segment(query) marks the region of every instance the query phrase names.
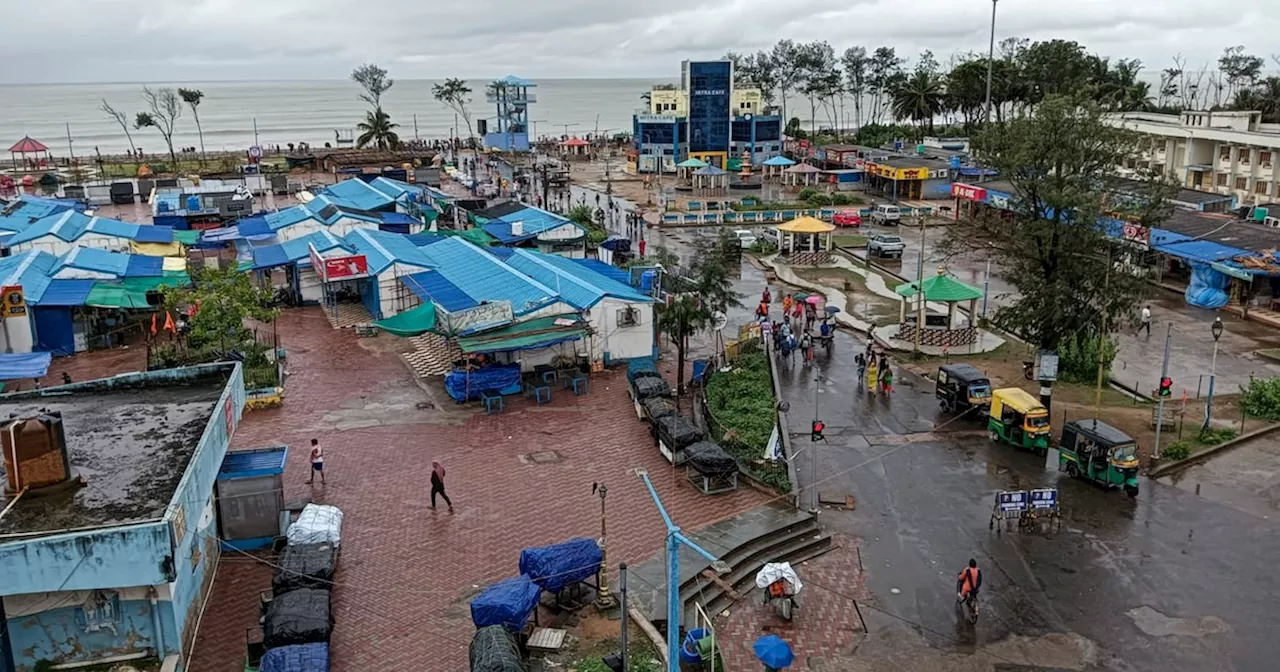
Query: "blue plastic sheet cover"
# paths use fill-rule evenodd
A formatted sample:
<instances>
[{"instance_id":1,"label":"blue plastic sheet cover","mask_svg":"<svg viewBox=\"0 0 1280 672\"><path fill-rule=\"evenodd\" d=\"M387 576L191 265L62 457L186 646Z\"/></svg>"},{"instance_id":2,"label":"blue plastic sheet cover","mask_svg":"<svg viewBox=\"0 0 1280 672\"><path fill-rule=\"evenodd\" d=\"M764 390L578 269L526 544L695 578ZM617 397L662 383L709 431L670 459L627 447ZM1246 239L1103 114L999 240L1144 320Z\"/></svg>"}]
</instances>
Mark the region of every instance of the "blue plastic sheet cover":
<instances>
[{"instance_id":1,"label":"blue plastic sheet cover","mask_svg":"<svg viewBox=\"0 0 1280 672\"><path fill-rule=\"evenodd\" d=\"M587 538L576 538L568 541L547 546L526 548L520 552L519 570L522 574L528 576L543 589L556 594L566 586L588 579L598 572L602 558L602 553L595 540Z\"/></svg>"},{"instance_id":2,"label":"blue plastic sheet cover","mask_svg":"<svg viewBox=\"0 0 1280 672\"><path fill-rule=\"evenodd\" d=\"M330 668L329 663L329 645L325 643L312 643L280 647L268 650L260 661L259 672L328 672Z\"/></svg>"},{"instance_id":3,"label":"blue plastic sheet cover","mask_svg":"<svg viewBox=\"0 0 1280 672\"><path fill-rule=\"evenodd\" d=\"M463 402L480 398L480 391L488 389L497 389L503 394L516 394L520 392L521 371L519 363L507 365L491 365L471 372L457 371L447 374L445 378L446 390L455 401Z\"/></svg>"},{"instance_id":4,"label":"blue plastic sheet cover","mask_svg":"<svg viewBox=\"0 0 1280 672\"><path fill-rule=\"evenodd\" d=\"M629 382L634 382L637 377L653 376L657 374L656 364L652 358L635 358L628 361L627 366L627 376Z\"/></svg>"},{"instance_id":5,"label":"blue plastic sheet cover","mask_svg":"<svg viewBox=\"0 0 1280 672\"><path fill-rule=\"evenodd\" d=\"M502 580L491 585L469 603L474 625L478 628L495 625L501 625L514 632L522 630L538 604L540 594L542 589L527 576L523 575Z\"/></svg>"},{"instance_id":6,"label":"blue plastic sheet cover","mask_svg":"<svg viewBox=\"0 0 1280 672\"><path fill-rule=\"evenodd\" d=\"M89 294L97 280L91 279L55 279L50 281L47 287L37 303L40 307L67 306L83 306Z\"/></svg>"},{"instance_id":7,"label":"blue plastic sheet cover","mask_svg":"<svg viewBox=\"0 0 1280 672\"><path fill-rule=\"evenodd\" d=\"M163 276L163 269L164 257L134 254L136 255L129 255L123 277L158 277Z\"/></svg>"},{"instance_id":8,"label":"blue plastic sheet cover","mask_svg":"<svg viewBox=\"0 0 1280 672\"><path fill-rule=\"evenodd\" d=\"M173 228L166 226L148 225L141 225L134 240L140 243L171 243L174 241Z\"/></svg>"},{"instance_id":9,"label":"blue plastic sheet cover","mask_svg":"<svg viewBox=\"0 0 1280 672\"><path fill-rule=\"evenodd\" d=\"M1227 305L1229 297L1227 291L1231 279L1226 275L1214 270L1209 263L1192 262L1190 282L1185 292L1185 299L1188 304L1199 307L1210 309L1216 309Z\"/></svg>"},{"instance_id":10,"label":"blue plastic sheet cover","mask_svg":"<svg viewBox=\"0 0 1280 672\"><path fill-rule=\"evenodd\" d=\"M52 355L48 352L34 352L30 353L18 353L0 354L0 380L7 380L41 378L46 375L51 362Z\"/></svg>"}]
</instances>

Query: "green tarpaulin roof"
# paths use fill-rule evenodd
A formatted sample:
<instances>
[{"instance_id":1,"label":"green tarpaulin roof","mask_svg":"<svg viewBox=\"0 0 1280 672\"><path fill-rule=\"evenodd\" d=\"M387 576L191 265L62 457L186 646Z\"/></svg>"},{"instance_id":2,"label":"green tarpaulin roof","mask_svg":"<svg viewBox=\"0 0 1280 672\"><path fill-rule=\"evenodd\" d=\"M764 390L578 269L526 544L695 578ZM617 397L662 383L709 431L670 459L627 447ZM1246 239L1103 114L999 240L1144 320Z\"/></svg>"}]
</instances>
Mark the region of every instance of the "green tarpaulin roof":
<instances>
[{"instance_id":1,"label":"green tarpaulin roof","mask_svg":"<svg viewBox=\"0 0 1280 672\"><path fill-rule=\"evenodd\" d=\"M499 352L545 348L565 341L578 340L587 334L587 326L574 314L544 317L522 322L500 329L457 339L458 347L466 354ZM565 321L569 324L557 325L556 321Z\"/></svg>"},{"instance_id":2,"label":"green tarpaulin roof","mask_svg":"<svg viewBox=\"0 0 1280 672\"><path fill-rule=\"evenodd\" d=\"M494 244L498 241L479 227L462 230L445 230L443 229L437 232L446 236L452 236L461 238L475 245L482 247L486 247Z\"/></svg>"},{"instance_id":3,"label":"green tarpaulin roof","mask_svg":"<svg viewBox=\"0 0 1280 672\"><path fill-rule=\"evenodd\" d=\"M940 273L932 278L924 279L923 284L925 299L930 301L949 302L963 301L980 298L984 295L981 289L966 284ZM918 292L917 282L910 282L897 286L894 291L899 295L905 297L915 296Z\"/></svg>"},{"instance_id":4,"label":"green tarpaulin roof","mask_svg":"<svg viewBox=\"0 0 1280 672\"><path fill-rule=\"evenodd\" d=\"M162 286L182 286L190 284L190 279L186 272L171 272L162 277L125 278L121 280L96 282L85 300L85 305L94 307L136 309L151 309L146 300L146 292Z\"/></svg>"},{"instance_id":5,"label":"green tarpaulin roof","mask_svg":"<svg viewBox=\"0 0 1280 672\"><path fill-rule=\"evenodd\" d=\"M184 245L191 246L199 242L202 232L197 230L175 230L173 233L174 239L178 242Z\"/></svg>"},{"instance_id":6,"label":"green tarpaulin roof","mask_svg":"<svg viewBox=\"0 0 1280 672\"><path fill-rule=\"evenodd\" d=\"M398 314L394 316L374 323L378 327L394 335L404 337L412 337L420 335L434 328L436 321L436 312L434 304L426 303L418 307Z\"/></svg>"}]
</instances>

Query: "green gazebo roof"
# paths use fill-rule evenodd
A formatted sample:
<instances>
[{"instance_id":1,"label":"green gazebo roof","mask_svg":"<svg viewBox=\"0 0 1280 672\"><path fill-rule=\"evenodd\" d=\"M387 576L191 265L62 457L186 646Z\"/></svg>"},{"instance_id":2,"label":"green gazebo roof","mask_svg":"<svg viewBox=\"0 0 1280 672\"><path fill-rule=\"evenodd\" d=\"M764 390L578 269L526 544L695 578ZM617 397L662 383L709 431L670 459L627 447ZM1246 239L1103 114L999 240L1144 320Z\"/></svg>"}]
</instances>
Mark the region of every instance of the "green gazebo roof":
<instances>
[{"instance_id":1,"label":"green gazebo roof","mask_svg":"<svg viewBox=\"0 0 1280 672\"><path fill-rule=\"evenodd\" d=\"M968 285L941 273L935 276L927 279L922 282L926 301L955 302L977 299L983 296L982 290L976 287ZM918 282L910 282L899 285L894 289L897 294L904 297L911 297L918 294Z\"/></svg>"},{"instance_id":2,"label":"green gazebo roof","mask_svg":"<svg viewBox=\"0 0 1280 672\"><path fill-rule=\"evenodd\" d=\"M708 166L709 164L697 158L690 158L677 164L677 167L684 168L703 168Z\"/></svg>"}]
</instances>

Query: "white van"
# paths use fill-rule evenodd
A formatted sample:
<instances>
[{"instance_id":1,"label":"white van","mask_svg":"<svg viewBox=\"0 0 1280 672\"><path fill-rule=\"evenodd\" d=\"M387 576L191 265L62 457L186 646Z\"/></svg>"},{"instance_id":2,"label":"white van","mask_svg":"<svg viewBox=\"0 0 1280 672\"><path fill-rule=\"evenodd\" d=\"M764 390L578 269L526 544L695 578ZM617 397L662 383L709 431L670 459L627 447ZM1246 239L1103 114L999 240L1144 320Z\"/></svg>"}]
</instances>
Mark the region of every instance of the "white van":
<instances>
[{"instance_id":1,"label":"white van","mask_svg":"<svg viewBox=\"0 0 1280 672\"><path fill-rule=\"evenodd\" d=\"M898 206L889 204L881 204L873 207L870 217L875 222L884 225L895 226L899 224L901 217L901 211Z\"/></svg>"}]
</instances>

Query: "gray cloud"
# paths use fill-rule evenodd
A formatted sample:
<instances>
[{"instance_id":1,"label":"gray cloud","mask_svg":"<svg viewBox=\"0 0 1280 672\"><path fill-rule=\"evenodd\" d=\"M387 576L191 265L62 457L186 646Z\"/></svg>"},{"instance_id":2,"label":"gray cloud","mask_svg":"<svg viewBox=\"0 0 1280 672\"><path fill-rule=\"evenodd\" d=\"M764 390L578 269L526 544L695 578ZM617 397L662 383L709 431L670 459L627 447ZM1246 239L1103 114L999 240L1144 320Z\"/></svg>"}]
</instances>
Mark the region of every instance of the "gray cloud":
<instances>
[{"instance_id":1,"label":"gray cloud","mask_svg":"<svg viewBox=\"0 0 1280 672\"><path fill-rule=\"evenodd\" d=\"M1 82L188 81L253 79L342 78L360 61L380 62L397 78L490 77L511 73L529 77L675 77L680 59L717 57L728 50L743 52L767 47L781 38L828 40L834 47L891 45L907 57L929 48L942 60L956 52L985 51L990 4L984 0L652 0L640 2L597 0L436 0L429 2L377 0L169 0L141 5L135 0L44 0L7 6L0 34ZM1167 67L1173 54L1182 53L1192 65L1213 61L1225 46L1240 44L1260 56L1279 51L1280 17L1274 12L1274 0L1235 0L1228 10L1200 0L1076 0L1068 4L1036 0L1004 0L999 4L998 39L1014 35L1038 39L1058 37L1079 41L1093 51L1119 58L1139 58L1152 68Z\"/></svg>"}]
</instances>

